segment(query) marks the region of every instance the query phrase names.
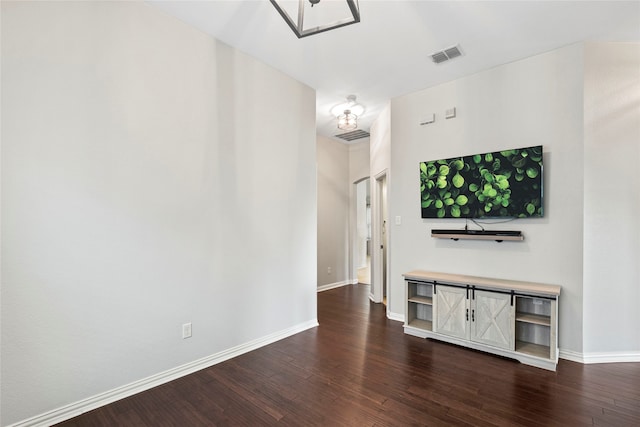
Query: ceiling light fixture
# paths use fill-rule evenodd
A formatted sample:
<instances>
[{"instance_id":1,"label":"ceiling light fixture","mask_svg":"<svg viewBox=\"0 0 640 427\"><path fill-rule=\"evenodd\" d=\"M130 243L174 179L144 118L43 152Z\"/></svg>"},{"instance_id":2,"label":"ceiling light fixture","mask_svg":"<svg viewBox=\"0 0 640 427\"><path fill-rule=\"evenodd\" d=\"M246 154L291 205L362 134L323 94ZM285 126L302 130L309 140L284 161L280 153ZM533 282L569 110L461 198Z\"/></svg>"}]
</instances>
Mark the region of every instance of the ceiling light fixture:
<instances>
[{"instance_id":1,"label":"ceiling light fixture","mask_svg":"<svg viewBox=\"0 0 640 427\"><path fill-rule=\"evenodd\" d=\"M345 112L337 117L338 121L337 127L342 130L353 130L357 128L357 116L347 109L343 111Z\"/></svg>"},{"instance_id":2,"label":"ceiling light fixture","mask_svg":"<svg viewBox=\"0 0 640 427\"><path fill-rule=\"evenodd\" d=\"M353 130L357 128L357 119L364 111L364 107L356 102L356 95L349 95L347 98L347 102L337 105L331 109L331 114L337 117L338 122L337 127L342 130Z\"/></svg>"},{"instance_id":3,"label":"ceiling light fixture","mask_svg":"<svg viewBox=\"0 0 640 427\"><path fill-rule=\"evenodd\" d=\"M342 0L326 1L320 4L320 0L269 0L299 39L305 37L360 22L360 16L358 0ZM296 19L292 19L293 15Z\"/></svg>"}]
</instances>

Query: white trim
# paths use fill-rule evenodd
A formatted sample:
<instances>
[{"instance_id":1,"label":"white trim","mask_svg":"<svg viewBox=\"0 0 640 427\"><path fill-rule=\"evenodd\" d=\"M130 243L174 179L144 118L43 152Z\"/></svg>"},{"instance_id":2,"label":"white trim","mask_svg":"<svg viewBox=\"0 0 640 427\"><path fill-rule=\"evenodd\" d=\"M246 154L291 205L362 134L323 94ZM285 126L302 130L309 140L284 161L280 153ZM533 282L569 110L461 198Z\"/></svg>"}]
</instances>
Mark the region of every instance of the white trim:
<instances>
[{"instance_id":1,"label":"white trim","mask_svg":"<svg viewBox=\"0 0 640 427\"><path fill-rule=\"evenodd\" d=\"M237 346L151 376L105 392L18 422L6 427L32 427L49 426L72 418L103 406L163 384L238 356L317 326L318 322L314 319Z\"/></svg>"},{"instance_id":2,"label":"white trim","mask_svg":"<svg viewBox=\"0 0 640 427\"><path fill-rule=\"evenodd\" d=\"M582 353L566 350L560 350L560 358L584 364L615 363L636 363L640 362L640 352L604 352Z\"/></svg>"},{"instance_id":3,"label":"white trim","mask_svg":"<svg viewBox=\"0 0 640 427\"><path fill-rule=\"evenodd\" d=\"M583 364L604 363L619 363L640 362L640 352L635 351L635 352L607 351L608 352L587 353L583 354Z\"/></svg>"},{"instance_id":4,"label":"white trim","mask_svg":"<svg viewBox=\"0 0 640 427\"><path fill-rule=\"evenodd\" d=\"M387 318L391 320L398 321L403 323L405 322L405 318L404 313L394 313L390 311L388 311L387 314Z\"/></svg>"},{"instance_id":5,"label":"white trim","mask_svg":"<svg viewBox=\"0 0 640 427\"><path fill-rule=\"evenodd\" d=\"M584 362L582 362L586 364L609 363L617 363L636 362L640 362L640 352L595 352L593 353L587 353L583 355Z\"/></svg>"},{"instance_id":6,"label":"white trim","mask_svg":"<svg viewBox=\"0 0 640 427\"><path fill-rule=\"evenodd\" d=\"M321 292L341 287L348 285L355 284L357 283L357 279L355 282L347 280L348 281L342 281L328 284L319 286L317 288L317 292Z\"/></svg>"},{"instance_id":7,"label":"white trim","mask_svg":"<svg viewBox=\"0 0 640 427\"><path fill-rule=\"evenodd\" d=\"M379 180L379 179L387 174L388 168L386 168L374 175L375 180Z\"/></svg>"},{"instance_id":8,"label":"white trim","mask_svg":"<svg viewBox=\"0 0 640 427\"><path fill-rule=\"evenodd\" d=\"M383 302L385 290L383 288L383 284L386 280L383 276L383 259L381 250L379 249L382 244L387 249L387 272L386 277L387 291L387 304L391 303L389 298L390 290L390 270L389 231L385 234L386 240L382 243L382 211L385 206L382 206L382 193L381 182L384 178L387 190L387 202L389 197L390 179L389 169L386 168L374 175L374 181L372 181L371 193L372 197L371 211L372 215L371 266L371 290L374 304ZM388 203L386 213L389 214ZM390 230L388 226L386 230Z\"/></svg>"},{"instance_id":9,"label":"white trim","mask_svg":"<svg viewBox=\"0 0 640 427\"><path fill-rule=\"evenodd\" d=\"M584 363L583 353L575 352L575 351L559 349L559 358L579 363Z\"/></svg>"}]
</instances>

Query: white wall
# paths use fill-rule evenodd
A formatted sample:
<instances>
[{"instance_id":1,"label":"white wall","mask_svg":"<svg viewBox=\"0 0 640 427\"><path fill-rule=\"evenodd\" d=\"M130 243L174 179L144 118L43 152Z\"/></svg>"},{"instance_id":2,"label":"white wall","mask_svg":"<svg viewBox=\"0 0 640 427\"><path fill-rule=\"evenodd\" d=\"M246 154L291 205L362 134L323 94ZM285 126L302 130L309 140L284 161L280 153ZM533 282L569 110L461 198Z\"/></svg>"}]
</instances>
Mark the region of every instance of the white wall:
<instances>
[{"instance_id":1,"label":"white wall","mask_svg":"<svg viewBox=\"0 0 640 427\"><path fill-rule=\"evenodd\" d=\"M316 248L315 91L141 2L2 2L2 272L1 425L7 425L278 332L310 327L316 323ZM193 321L193 338L181 340L181 324ZM282 122L282 116L294 116L297 120Z\"/></svg>"},{"instance_id":2,"label":"white wall","mask_svg":"<svg viewBox=\"0 0 640 427\"><path fill-rule=\"evenodd\" d=\"M390 105L387 105L373 123L370 130L370 162L371 184L372 225L371 260L371 293L370 298L375 302L379 303L383 301L382 253L380 249L381 241L380 216L380 202L377 187L376 178L386 173L387 186L390 180L391 154L391 112ZM404 313L402 306L399 306L396 313ZM393 234L393 229L388 227L388 234ZM387 306L387 313L391 309Z\"/></svg>"},{"instance_id":3,"label":"white wall","mask_svg":"<svg viewBox=\"0 0 640 427\"><path fill-rule=\"evenodd\" d=\"M360 140L357 142L348 144L349 160L349 182L354 183L370 175L370 142L368 138Z\"/></svg>"},{"instance_id":4,"label":"white wall","mask_svg":"<svg viewBox=\"0 0 640 427\"><path fill-rule=\"evenodd\" d=\"M584 324L585 356L587 360L604 360L613 353L635 355L635 361L640 357L640 313L637 306L640 301L640 224L637 219L640 208L640 176L637 171L640 160L640 44L609 43L589 44L585 48L584 114L585 118L585 154L584 179L585 183L584 230L585 251L584 256Z\"/></svg>"},{"instance_id":5,"label":"white wall","mask_svg":"<svg viewBox=\"0 0 640 427\"><path fill-rule=\"evenodd\" d=\"M349 153L347 145L323 136L317 136L317 190L318 220L317 227L318 239L317 262L317 286L322 289L347 283L349 276L349 212L350 195L349 168Z\"/></svg>"},{"instance_id":6,"label":"white wall","mask_svg":"<svg viewBox=\"0 0 640 427\"><path fill-rule=\"evenodd\" d=\"M520 280L526 280L561 285L559 342L562 350L582 352L583 175L583 45L574 45L562 49L509 64L435 87L394 99L391 103L391 144L390 219L401 215L402 225L391 225L391 312L403 313L404 285L401 274L414 269L421 269ZM525 236L524 242L450 241L430 238L431 228L464 228L464 220L424 220L420 218L419 187L419 161L450 157L540 144L544 145L545 185L545 217L541 219L525 219L488 228L522 230ZM436 123L423 126L418 125L422 118L429 113L436 113ZM444 120L444 111L455 106L458 113L456 119Z\"/></svg>"},{"instance_id":7,"label":"white wall","mask_svg":"<svg viewBox=\"0 0 640 427\"><path fill-rule=\"evenodd\" d=\"M391 106L387 104L376 120L372 124L370 131L370 170L372 178L386 170L391 166L390 158L391 154Z\"/></svg>"}]
</instances>

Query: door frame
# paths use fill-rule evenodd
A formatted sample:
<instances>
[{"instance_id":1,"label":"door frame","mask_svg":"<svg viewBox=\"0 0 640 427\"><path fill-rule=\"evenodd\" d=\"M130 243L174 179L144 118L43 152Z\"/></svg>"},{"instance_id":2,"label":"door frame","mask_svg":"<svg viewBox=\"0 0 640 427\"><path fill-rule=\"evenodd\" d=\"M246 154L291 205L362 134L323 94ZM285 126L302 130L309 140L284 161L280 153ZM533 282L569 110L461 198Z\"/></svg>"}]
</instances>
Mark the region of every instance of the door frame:
<instances>
[{"instance_id":1,"label":"door frame","mask_svg":"<svg viewBox=\"0 0 640 427\"><path fill-rule=\"evenodd\" d=\"M349 253L350 259L351 284L358 284L358 265L357 261L359 252L358 247L358 238L357 229L358 225L357 216L358 203L360 202L357 195L357 186L361 183L368 180L369 192L371 196L371 176L365 176L353 182L352 189L353 199L351 214L350 241L350 249ZM371 268L371 259L368 267ZM372 228L371 233L373 238L373 230ZM371 283L371 272L369 280ZM370 196L370 205L372 201ZM373 224L370 225L373 229ZM373 240L369 243L372 244Z\"/></svg>"},{"instance_id":2,"label":"door frame","mask_svg":"<svg viewBox=\"0 0 640 427\"><path fill-rule=\"evenodd\" d=\"M372 191L372 204L372 221L373 225L372 236L372 248L371 266L372 280L370 299L377 304L383 301L383 287L386 283L387 306L386 304L387 318L390 312L390 302L391 296L389 275L390 277L389 265L390 255L389 244L391 228L388 223L389 169L385 169L374 176L375 187L375 191ZM386 209L387 222L384 242L382 240L383 214ZM383 257L381 245L386 249L386 274L383 275ZM383 183L386 188L386 206L383 206L382 199Z\"/></svg>"}]
</instances>

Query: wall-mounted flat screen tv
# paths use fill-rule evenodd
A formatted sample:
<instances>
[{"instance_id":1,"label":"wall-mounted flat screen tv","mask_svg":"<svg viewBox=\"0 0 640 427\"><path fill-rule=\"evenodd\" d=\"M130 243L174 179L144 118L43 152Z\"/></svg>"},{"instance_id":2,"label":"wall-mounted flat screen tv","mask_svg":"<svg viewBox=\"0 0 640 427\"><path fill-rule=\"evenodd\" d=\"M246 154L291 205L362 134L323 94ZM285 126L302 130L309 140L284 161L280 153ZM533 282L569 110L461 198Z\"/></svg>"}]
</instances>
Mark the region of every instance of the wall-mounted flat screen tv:
<instances>
[{"instance_id":1,"label":"wall-mounted flat screen tv","mask_svg":"<svg viewBox=\"0 0 640 427\"><path fill-rule=\"evenodd\" d=\"M420 163L420 182L421 218L488 218L507 217L512 218L543 217L543 146L528 147L429 161Z\"/></svg>"}]
</instances>

